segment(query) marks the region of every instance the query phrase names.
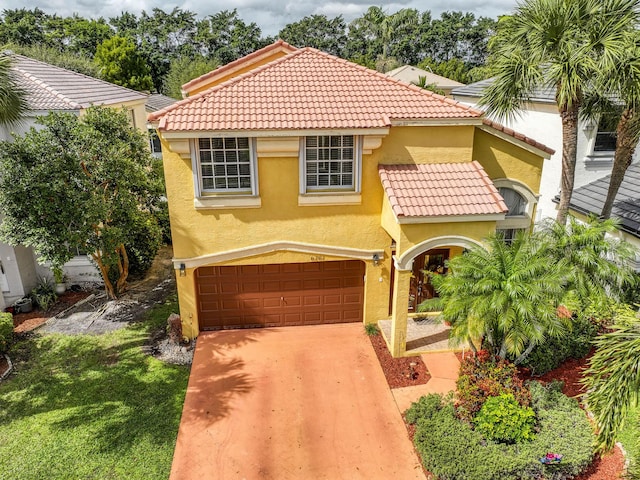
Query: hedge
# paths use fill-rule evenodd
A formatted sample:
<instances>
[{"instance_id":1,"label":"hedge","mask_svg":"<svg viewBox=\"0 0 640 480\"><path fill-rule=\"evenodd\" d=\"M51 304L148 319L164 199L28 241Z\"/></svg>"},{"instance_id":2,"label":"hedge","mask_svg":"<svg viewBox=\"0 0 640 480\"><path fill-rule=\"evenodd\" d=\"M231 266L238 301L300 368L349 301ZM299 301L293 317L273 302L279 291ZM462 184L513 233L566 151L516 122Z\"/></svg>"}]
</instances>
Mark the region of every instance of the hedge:
<instances>
[{"instance_id":1,"label":"hedge","mask_svg":"<svg viewBox=\"0 0 640 480\"><path fill-rule=\"evenodd\" d=\"M579 407L577 402L563 395L555 384L545 387L536 382L531 382L532 406L538 418L537 431L534 439L516 444L504 444L491 441L472 429L469 423L459 420L456 416L451 398L443 399L437 395L424 396L407 411L406 418L408 422L416 425L414 444L426 469L442 480L484 480L494 478L505 480L545 479L550 480L570 479L582 472L592 461L594 439L591 427L584 413ZM539 460L549 452L564 455L560 464L544 465Z\"/></svg>"}]
</instances>

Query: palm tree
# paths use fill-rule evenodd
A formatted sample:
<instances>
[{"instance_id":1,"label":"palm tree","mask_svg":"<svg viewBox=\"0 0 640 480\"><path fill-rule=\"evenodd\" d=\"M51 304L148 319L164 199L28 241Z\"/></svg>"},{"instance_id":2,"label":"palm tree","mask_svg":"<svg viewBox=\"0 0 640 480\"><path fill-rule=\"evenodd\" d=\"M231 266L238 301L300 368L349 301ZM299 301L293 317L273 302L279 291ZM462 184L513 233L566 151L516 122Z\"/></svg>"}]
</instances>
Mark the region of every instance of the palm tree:
<instances>
[{"instance_id":1,"label":"palm tree","mask_svg":"<svg viewBox=\"0 0 640 480\"><path fill-rule=\"evenodd\" d=\"M599 336L595 341L596 351L589 363L589 367L586 371L583 382L587 390L587 401L589 409L594 413L598 428L598 442L600 450L607 450L613 447L617 436L632 405L637 405L640 391L640 324L633 314L623 325L614 326L610 332Z\"/></svg>"},{"instance_id":2,"label":"palm tree","mask_svg":"<svg viewBox=\"0 0 640 480\"><path fill-rule=\"evenodd\" d=\"M574 183L579 113L582 105L585 92L593 86L593 80L602 71L610 71L624 59L627 46L626 33L635 27L638 17L638 0L526 0L516 8L512 16L504 17L499 21L497 34L492 42L493 67L497 78L486 91L480 103L487 108L488 112L502 119L512 117L527 103L538 88L555 87L557 105L561 116L563 141L561 187L557 219L559 223L565 224Z\"/></svg>"},{"instance_id":3,"label":"palm tree","mask_svg":"<svg viewBox=\"0 0 640 480\"><path fill-rule=\"evenodd\" d=\"M564 261L549 262L549 246L544 237L535 234L521 233L509 246L500 235L491 236L487 241L488 249L476 246L464 254L453 258L449 264L449 274L442 276L433 276L432 281L439 295L437 300L423 302L418 310L424 311L433 307L442 310L442 317L451 324L450 338L455 345L466 341L475 352L482 346L501 358L515 358L514 363L520 364L535 346L549 336L559 337L567 334L570 329L570 320L556 315L556 309L563 295L567 269ZM480 338L481 344L476 343Z\"/></svg>"},{"instance_id":4,"label":"palm tree","mask_svg":"<svg viewBox=\"0 0 640 480\"><path fill-rule=\"evenodd\" d=\"M615 199L627 169L632 161L636 146L640 140L640 33L635 29L633 34L628 37L628 46L625 59L612 70L604 73L604 90L613 92L618 100L622 102L622 113L617 128L616 148L610 181L606 199L601 214L601 218L606 219L610 217Z\"/></svg>"},{"instance_id":5,"label":"palm tree","mask_svg":"<svg viewBox=\"0 0 640 480\"><path fill-rule=\"evenodd\" d=\"M25 94L24 90L20 86L12 70L12 58L8 55L4 53L0 53L0 125L10 125L18 122L24 112L27 108Z\"/></svg>"},{"instance_id":6,"label":"palm tree","mask_svg":"<svg viewBox=\"0 0 640 480\"><path fill-rule=\"evenodd\" d=\"M631 286L634 281L633 270L630 266L630 261L634 256L634 248L626 242L617 240L611 235L617 231L617 221L613 219L602 221L595 217L591 217L585 222L578 221L575 217L569 216L567 225L551 221L544 223L539 234L546 238L553 261L564 261L567 265L568 280L567 289L574 292L582 307L586 306L587 301L593 296L602 300L607 299L619 300L624 293L625 288Z\"/></svg>"}]
</instances>

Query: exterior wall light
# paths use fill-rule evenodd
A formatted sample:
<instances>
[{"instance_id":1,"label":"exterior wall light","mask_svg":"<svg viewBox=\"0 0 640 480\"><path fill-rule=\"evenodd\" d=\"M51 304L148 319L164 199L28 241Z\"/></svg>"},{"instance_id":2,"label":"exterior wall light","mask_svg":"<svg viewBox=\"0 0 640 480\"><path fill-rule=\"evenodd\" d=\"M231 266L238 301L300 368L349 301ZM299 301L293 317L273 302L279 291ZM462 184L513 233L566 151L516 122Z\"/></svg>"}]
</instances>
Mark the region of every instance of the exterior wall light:
<instances>
[{"instance_id":1,"label":"exterior wall light","mask_svg":"<svg viewBox=\"0 0 640 480\"><path fill-rule=\"evenodd\" d=\"M185 277L186 275L186 267L185 263L182 263L180 264L179 273L180 271L179 276L181 277Z\"/></svg>"},{"instance_id":2,"label":"exterior wall light","mask_svg":"<svg viewBox=\"0 0 640 480\"><path fill-rule=\"evenodd\" d=\"M375 266L378 266L380 263L380 258L378 254L374 254L372 258L374 267Z\"/></svg>"}]
</instances>

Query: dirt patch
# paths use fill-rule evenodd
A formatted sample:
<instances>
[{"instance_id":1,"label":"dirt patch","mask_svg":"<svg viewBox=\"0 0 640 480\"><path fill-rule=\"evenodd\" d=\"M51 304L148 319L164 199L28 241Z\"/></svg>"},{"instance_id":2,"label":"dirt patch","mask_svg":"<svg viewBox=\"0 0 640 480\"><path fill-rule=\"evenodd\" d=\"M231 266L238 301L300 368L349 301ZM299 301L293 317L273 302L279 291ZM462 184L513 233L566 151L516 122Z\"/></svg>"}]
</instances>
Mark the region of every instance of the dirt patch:
<instances>
[{"instance_id":1,"label":"dirt patch","mask_svg":"<svg viewBox=\"0 0 640 480\"><path fill-rule=\"evenodd\" d=\"M43 327L42 331L47 333L80 334L100 334L123 328L132 322L141 320L148 309L157 304L165 301L175 290L175 276L172 264L172 246L162 246L144 279L131 283L126 293L116 300L109 300L104 293L98 295L90 301L68 311L65 315L50 319Z\"/></svg>"},{"instance_id":2,"label":"dirt patch","mask_svg":"<svg viewBox=\"0 0 640 480\"><path fill-rule=\"evenodd\" d=\"M22 333L30 331L42 325L50 318L71 307L91 295L92 291L73 291L69 290L58 297L55 304L47 311L36 309L28 313L13 314L14 333Z\"/></svg>"},{"instance_id":3,"label":"dirt patch","mask_svg":"<svg viewBox=\"0 0 640 480\"><path fill-rule=\"evenodd\" d=\"M430 378L430 376L420 356L396 358L392 358L382 334L377 334L369 337L388 384L390 388L398 388L417 385L426 384Z\"/></svg>"}]
</instances>

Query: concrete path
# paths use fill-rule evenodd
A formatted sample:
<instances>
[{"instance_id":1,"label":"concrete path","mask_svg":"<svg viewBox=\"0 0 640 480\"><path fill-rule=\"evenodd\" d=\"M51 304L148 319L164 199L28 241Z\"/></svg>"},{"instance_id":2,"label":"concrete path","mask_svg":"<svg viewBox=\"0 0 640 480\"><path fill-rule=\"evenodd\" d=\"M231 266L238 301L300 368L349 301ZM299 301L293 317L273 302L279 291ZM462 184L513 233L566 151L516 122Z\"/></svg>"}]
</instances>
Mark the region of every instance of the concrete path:
<instances>
[{"instance_id":1,"label":"concrete path","mask_svg":"<svg viewBox=\"0 0 640 480\"><path fill-rule=\"evenodd\" d=\"M423 361L431 376L430 380L426 384L401 388L393 389L392 392L400 413L404 413L411 405L414 402L424 395L435 393L445 395L451 391L455 391L460 366L460 362L453 352L435 352L421 355Z\"/></svg>"},{"instance_id":2,"label":"concrete path","mask_svg":"<svg viewBox=\"0 0 640 480\"><path fill-rule=\"evenodd\" d=\"M204 479L333 479L425 479L424 475L373 349L360 324L333 325L225 331L201 334L198 340L172 466L171 480Z\"/></svg>"}]
</instances>

